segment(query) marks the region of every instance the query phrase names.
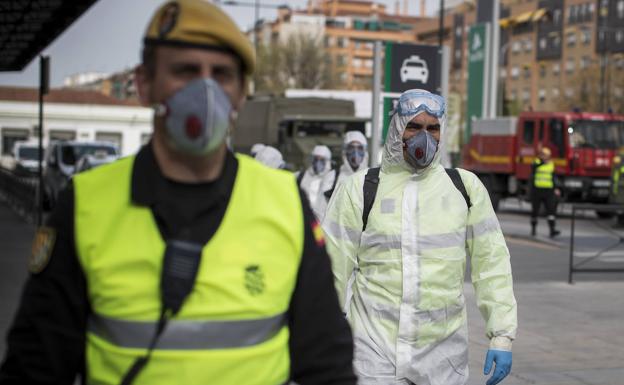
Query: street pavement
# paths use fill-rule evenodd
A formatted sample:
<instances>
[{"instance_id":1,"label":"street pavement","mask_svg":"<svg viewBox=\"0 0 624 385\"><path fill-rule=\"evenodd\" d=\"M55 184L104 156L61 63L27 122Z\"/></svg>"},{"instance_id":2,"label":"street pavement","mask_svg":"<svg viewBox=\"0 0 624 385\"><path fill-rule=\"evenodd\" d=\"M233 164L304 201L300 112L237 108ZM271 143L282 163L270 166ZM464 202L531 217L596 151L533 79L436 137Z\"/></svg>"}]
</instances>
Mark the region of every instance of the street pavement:
<instances>
[{"instance_id":1,"label":"street pavement","mask_svg":"<svg viewBox=\"0 0 624 385\"><path fill-rule=\"evenodd\" d=\"M502 205L499 219L507 240L511 255L515 289L519 312L519 330L513 349L514 360L512 372L503 385L624 385L624 273L578 273L574 275L574 284L568 284L570 229L569 207L561 207L562 217L558 223L563 233L555 240L548 238L546 221L540 217L539 234L535 238L529 236L528 204L507 199ZM0 202L0 335L5 336L15 311L26 275L27 260L34 230ZM613 228L610 220L599 220L589 211L576 221L575 263L586 262L585 267L624 268L624 244L619 242L624 235L624 229ZM484 332L484 323L475 305L474 294L467 274L466 292L470 333L470 375L468 385L484 384L487 378L482 374L483 362L488 345ZM613 246L597 259L587 262L594 254L608 246ZM4 352L6 346L4 338L0 342L0 351Z\"/></svg>"}]
</instances>

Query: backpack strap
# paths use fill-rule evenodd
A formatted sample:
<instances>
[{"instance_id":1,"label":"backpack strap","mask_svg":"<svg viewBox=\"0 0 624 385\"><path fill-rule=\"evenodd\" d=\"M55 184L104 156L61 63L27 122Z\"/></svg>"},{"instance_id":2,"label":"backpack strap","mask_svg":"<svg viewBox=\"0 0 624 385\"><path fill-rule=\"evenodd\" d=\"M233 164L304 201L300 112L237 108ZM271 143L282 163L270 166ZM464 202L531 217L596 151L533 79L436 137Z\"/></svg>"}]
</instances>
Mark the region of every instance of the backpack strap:
<instances>
[{"instance_id":1,"label":"backpack strap","mask_svg":"<svg viewBox=\"0 0 624 385\"><path fill-rule=\"evenodd\" d=\"M369 168L365 177L363 188L363 203L364 201L362 216L363 225L362 230L363 231L366 229L368 218L374 202L376 195L379 182L380 167L376 167L374 168Z\"/></svg>"},{"instance_id":2,"label":"backpack strap","mask_svg":"<svg viewBox=\"0 0 624 385\"><path fill-rule=\"evenodd\" d=\"M340 168L336 168L335 171L335 176L331 189L324 192L324 194L327 200L329 201L329 200L333 194L334 190L335 190L340 173Z\"/></svg>"},{"instance_id":3,"label":"backpack strap","mask_svg":"<svg viewBox=\"0 0 624 385\"><path fill-rule=\"evenodd\" d=\"M300 171L297 177L296 182L298 187L301 187L301 183L304 177L305 171L306 170L301 170L303 171Z\"/></svg>"},{"instance_id":4,"label":"backpack strap","mask_svg":"<svg viewBox=\"0 0 624 385\"><path fill-rule=\"evenodd\" d=\"M457 189L461 193L465 200L468 208L472 207L471 201L461 177L458 170L454 168L445 168L445 170L448 175Z\"/></svg>"}]
</instances>

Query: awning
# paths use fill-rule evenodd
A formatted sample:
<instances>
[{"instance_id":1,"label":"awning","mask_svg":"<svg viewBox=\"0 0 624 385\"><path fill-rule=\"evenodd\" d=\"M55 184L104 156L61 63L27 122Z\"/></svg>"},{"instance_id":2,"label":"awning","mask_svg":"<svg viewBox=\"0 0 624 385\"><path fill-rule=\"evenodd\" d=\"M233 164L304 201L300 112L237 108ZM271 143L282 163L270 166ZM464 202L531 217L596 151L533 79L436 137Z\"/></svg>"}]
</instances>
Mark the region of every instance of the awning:
<instances>
[{"instance_id":1,"label":"awning","mask_svg":"<svg viewBox=\"0 0 624 385\"><path fill-rule=\"evenodd\" d=\"M532 14L533 16L534 11L530 11L522 13L514 18L514 21L516 24L520 24L528 22L532 19Z\"/></svg>"},{"instance_id":2,"label":"awning","mask_svg":"<svg viewBox=\"0 0 624 385\"><path fill-rule=\"evenodd\" d=\"M74 0L68 1L58 0L36 1L21 1L9 1L4 9L0 10L0 71L20 71L89 8L97 0Z\"/></svg>"},{"instance_id":3,"label":"awning","mask_svg":"<svg viewBox=\"0 0 624 385\"><path fill-rule=\"evenodd\" d=\"M548 10L545 8L541 8L535 11L534 10L531 20L534 22L540 21L543 17L547 15Z\"/></svg>"},{"instance_id":4,"label":"awning","mask_svg":"<svg viewBox=\"0 0 624 385\"><path fill-rule=\"evenodd\" d=\"M506 28L510 27L513 23L513 19L508 17L509 18L504 18L499 20L499 24L500 28Z\"/></svg>"}]
</instances>

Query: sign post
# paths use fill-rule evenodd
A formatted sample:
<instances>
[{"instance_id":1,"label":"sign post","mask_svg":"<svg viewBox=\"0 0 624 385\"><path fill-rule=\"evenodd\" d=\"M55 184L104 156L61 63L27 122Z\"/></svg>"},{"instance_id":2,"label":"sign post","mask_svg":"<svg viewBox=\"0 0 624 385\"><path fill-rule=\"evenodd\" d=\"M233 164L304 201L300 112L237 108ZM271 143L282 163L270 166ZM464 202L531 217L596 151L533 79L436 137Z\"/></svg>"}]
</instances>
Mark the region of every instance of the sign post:
<instances>
[{"instance_id":1,"label":"sign post","mask_svg":"<svg viewBox=\"0 0 624 385\"><path fill-rule=\"evenodd\" d=\"M469 34L468 78L467 91L468 98L467 101L464 144L468 142L471 136L471 124L474 119L486 116L487 112L487 103L485 98L488 87L487 65L489 61L488 49L489 24L481 23L471 27Z\"/></svg>"}]
</instances>

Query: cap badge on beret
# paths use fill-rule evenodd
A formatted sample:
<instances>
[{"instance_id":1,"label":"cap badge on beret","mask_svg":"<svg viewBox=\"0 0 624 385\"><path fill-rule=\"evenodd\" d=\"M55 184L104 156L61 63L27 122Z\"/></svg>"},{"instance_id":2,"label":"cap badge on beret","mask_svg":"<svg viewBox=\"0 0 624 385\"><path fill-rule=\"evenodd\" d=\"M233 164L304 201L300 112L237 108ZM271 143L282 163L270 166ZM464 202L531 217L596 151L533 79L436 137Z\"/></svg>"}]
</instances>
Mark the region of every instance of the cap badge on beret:
<instances>
[{"instance_id":1,"label":"cap badge on beret","mask_svg":"<svg viewBox=\"0 0 624 385\"><path fill-rule=\"evenodd\" d=\"M159 38L164 38L176 25L179 13L179 6L176 2L172 2L165 6L165 8L163 11L159 20L158 29L158 34Z\"/></svg>"}]
</instances>

